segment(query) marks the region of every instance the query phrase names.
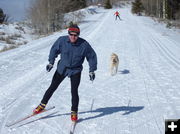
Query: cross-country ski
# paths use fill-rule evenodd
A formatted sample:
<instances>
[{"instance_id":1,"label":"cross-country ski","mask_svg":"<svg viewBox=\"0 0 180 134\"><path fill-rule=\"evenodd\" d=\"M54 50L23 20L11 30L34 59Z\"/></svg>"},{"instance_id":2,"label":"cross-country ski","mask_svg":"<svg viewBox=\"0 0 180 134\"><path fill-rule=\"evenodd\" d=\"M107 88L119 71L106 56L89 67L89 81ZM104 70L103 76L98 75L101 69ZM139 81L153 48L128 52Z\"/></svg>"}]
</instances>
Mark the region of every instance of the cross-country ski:
<instances>
[{"instance_id":1,"label":"cross-country ski","mask_svg":"<svg viewBox=\"0 0 180 134\"><path fill-rule=\"evenodd\" d=\"M55 106L51 107L50 107L46 109L45 109L39 113L35 114L34 113L26 116L27 117L24 117L16 121L12 122L8 124L5 125L8 127L10 127L17 124L30 118L39 114L46 112L55 108Z\"/></svg>"},{"instance_id":2,"label":"cross-country ski","mask_svg":"<svg viewBox=\"0 0 180 134\"><path fill-rule=\"evenodd\" d=\"M74 134L75 130L75 129L77 122L72 122L71 125L70 130L70 134Z\"/></svg>"}]
</instances>

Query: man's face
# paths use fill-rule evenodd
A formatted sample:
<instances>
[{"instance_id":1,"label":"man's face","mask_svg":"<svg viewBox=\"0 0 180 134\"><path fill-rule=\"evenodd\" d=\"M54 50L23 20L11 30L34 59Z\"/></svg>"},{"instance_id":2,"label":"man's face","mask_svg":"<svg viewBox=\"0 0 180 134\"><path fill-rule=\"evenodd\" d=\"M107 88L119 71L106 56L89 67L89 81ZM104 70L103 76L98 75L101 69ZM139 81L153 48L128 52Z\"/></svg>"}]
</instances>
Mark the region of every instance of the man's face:
<instances>
[{"instance_id":1,"label":"man's face","mask_svg":"<svg viewBox=\"0 0 180 134\"><path fill-rule=\"evenodd\" d=\"M75 43L77 40L79 35L75 32L70 32L69 34L69 38L71 43Z\"/></svg>"}]
</instances>

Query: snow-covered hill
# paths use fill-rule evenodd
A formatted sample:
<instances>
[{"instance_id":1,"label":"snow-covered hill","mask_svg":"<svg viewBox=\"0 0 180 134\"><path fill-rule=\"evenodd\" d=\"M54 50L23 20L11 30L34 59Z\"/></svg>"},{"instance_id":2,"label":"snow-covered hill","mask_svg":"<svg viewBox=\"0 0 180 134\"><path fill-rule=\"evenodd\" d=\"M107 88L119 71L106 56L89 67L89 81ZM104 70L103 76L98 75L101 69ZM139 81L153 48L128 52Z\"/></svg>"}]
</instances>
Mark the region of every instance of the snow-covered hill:
<instances>
[{"instance_id":1,"label":"snow-covered hill","mask_svg":"<svg viewBox=\"0 0 180 134\"><path fill-rule=\"evenodd\" d=\"M9 49L15 48L21 45L24 45L36 38L37 38L37 35L34 34L33 29L28 26L27 25L27 24L20 22L19 23L15 22L13 23L5 24L1 24L0 27L0 52L3 51L5 51Z\"/></svg>"},{"instance_id":2,"label":"snow-covered hill","mask_svg":"<svg viewBox=\"0 0 180 134\"><path fill-rule=\"evenodd\" d=\"M28 22L29 21L25 21L23 22L17 22L1 24L0 27L0 52L19 47L20 45L24 45L33 40L41 37L36 34L34 29L32 28ZM89 17L90 16L94 14L96 14L97 6L89 6L89 7L72 12L66 13L64 18L64 22L62 27L67 27L71 21L78 23L85 20L82 19L87 16Z\"/></svg>"},{"instance_id":3,"label":"snow-covered hill","mask_svg":"<svg viewBox=\"0 0 180 134\"><path fill-rule=\"evenodd\" d=\"M88 65L85 61L84 68L79 89L80 102L79 107L79 118L82 120L76 125L75 134L163 134L165 130L164 123L165 119L175 119L180 117L180 95L179 91L180 87L180 53L180 33L166 28L147 17L140 17L132 15L129 8L122 8L120 9L109 9L111 10L98 9L96 14L86 17L80 26L81 30L81 37L85 38L90 43L97 53L98 59L98 69L96 72L96 78L94 82L89 81L88 71ZM71 125L70 116L71 97L70 94L70 83L69 78L65 79L54 94L46 107L55 106L56 108L48 112L36 116L9 128L6 125L23 117L31 113L34 108L38 105L50 83L56 67L49 73L46 72L45 67L47 63L49 51L53 43L59 36L68 34L66 30L34 41L28 44L15 49L0 53L0 134L61 134L68 133ZM120 62L118 74L114 76L110 76L109 69L109 63L111 52L118 54ZM122 21L115 21L115 16L113 15L116 10L120 10Z\"/></svg>"}]
</instances>

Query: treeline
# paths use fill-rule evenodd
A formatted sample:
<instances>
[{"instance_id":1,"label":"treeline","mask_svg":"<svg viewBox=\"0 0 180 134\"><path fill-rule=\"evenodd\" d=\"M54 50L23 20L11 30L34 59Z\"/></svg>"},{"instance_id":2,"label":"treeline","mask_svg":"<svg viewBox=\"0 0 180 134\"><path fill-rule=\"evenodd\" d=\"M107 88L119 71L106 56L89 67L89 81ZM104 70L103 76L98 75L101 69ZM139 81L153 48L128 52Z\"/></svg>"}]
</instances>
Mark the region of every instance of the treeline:
<instances>
[{"instance_id":1,"label":"treeline","mask_svg":"<svg viewBox=\"0 0 180 134\"><path fill-rule=\"evenodd\" d=\"M64 18L64 14L70 12L83 8L84 8L88 5L92 5L96 3L96 5L100 3L103 6L107 5L107 8L112 8L111 5L112 4L123 0L35 0L28 12L29 15L28 15L32 25L38 34L46 34L57 31L63 28L64 28L64 24L66 24L66 20ZM79 15L74 15L76 18L80 16L82 16L83 15L79 13ZM71 18L70 18L70 19L74 20Z\"/></svg>"},{"instance_id":2,"label":"treeline","mask_svg":"<svg viewBox=\"0 0 180 134\"><path fill-rule=\"evenodd\" d=\"M35 28L37 33L41 34L45 34L56 31L61 29L64 22L64 14L69 12L73 11L86 7L86 0L36 0L28 11L29 15L28 15L33 27Z\"/></svg>"},{"instance_id":3,"label":"treeline","mask_svg":"<svg viewBox=\"0 0 180 134\"><path fill-rule=\"evenodd\" d=\"M146 14L149 15L154 16L160 18L172 20L176 20L180 19L180 0L141 0L142 3L144 7L145 11Z\"/></svg>"}]
</instances>

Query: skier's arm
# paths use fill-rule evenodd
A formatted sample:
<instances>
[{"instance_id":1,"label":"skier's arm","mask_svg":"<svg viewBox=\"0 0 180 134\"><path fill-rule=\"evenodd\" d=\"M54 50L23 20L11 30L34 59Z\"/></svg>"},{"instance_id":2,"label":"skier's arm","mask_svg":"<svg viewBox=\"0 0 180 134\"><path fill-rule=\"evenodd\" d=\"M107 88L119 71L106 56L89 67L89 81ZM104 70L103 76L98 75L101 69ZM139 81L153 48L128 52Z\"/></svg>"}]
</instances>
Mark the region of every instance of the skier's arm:
<instances>
[{"instance_id":1,"label":"skier's arm","mask_svg":"<svg viewBox=\"0 0 180 134\"><path fill-rule=\"evenodd\" d=\"M60 44L61 46L61 39L60 38L57 40L56 41L53 45L50 51L49 57L48 62L49 60L49 63L53 65L55 61L55 59L58 55L59 53L60 55L61 51L60 48L61 50Z\"/></svg>"},{"instance_id":2,"label":"skier's arm","mask_svg":"<svg viewBox=\"0 0 180 134\"><path fill-rule=\"evenodd\" d=\"M95 72L93 71L97 70L97 57L95 52L92 47L88 44L88 47L86 53L86 58L89 64L89 72Z\"/></svg>"}]
</instances>

